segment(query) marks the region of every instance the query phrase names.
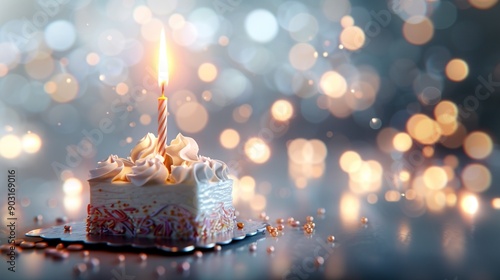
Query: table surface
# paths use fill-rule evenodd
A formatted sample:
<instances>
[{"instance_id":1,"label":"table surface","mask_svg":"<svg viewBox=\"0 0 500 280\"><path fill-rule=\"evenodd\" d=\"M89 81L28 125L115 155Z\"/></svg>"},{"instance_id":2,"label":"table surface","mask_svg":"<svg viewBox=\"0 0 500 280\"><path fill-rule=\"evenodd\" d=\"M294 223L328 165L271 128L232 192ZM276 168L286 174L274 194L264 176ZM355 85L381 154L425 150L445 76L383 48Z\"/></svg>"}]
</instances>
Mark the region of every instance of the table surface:
<instances>
[{"instance_id":1,"label":"table surface","mask_svg":"<svg viewBox=\"0 0 500 280\"><path fill-rule=\"evenodd\" d=\"M203 279L260 279L269 278L292 279L347 278L372 279L384 278L425 279L496 279L500 272L497 261L500 257L498 235L500 228L497 211L490 204L490 199L485 195L479 196L479 210L473 214L467 214L459 203L436 212L426 208L415 212L415 202L402 197L398 202L388 202L381 197L372 205L363 195L357 196L345 192L346 178L341 171L331 168L332 172L326 173L322 179L311 180L304 189L297 189L289 179L284 182L268 171L262 171L257 177L270 183L265 211L270 218L269 223L274 225L277 218L294 217L304 223L308 215L313 216L316 227L312 234L305 234L301 228L285 227L282 236L272 237L267 233L223 246L221 251L205 250L199 259L192 253L176 254L99 246L86 247L92 257L100 259L100 266L80 274L74 273L74 266L85 261L82 252L71 252L69 258L60 261L44 256L44 249L25 249L16 256L16 273L7 272L7 262L1 262L2 279L110 279L198 278ZM53 217L58 215L57 211L49 208L43 213L30 213L28 206L18 224L21 228L18 235L31 229L55 225L54 220L44 219L42 224L35 223L32 219L36 214ZM236 205L241 217L259 219L258 214L249 207L249 203L240 200ZM179 272L178 266L186 261L191 265L187 272ZM166 274L159 278L155 272L158 266L166 268ZM82 220L85 216L85 208L81 207L81 213L70 220ZM324 258L324 264L318 267L314 264L318 256ZM140 261L139 255L142 251L148 255L147 261ZM258 249L253 253L248 248L255 241ZM327 242L328 235L334 235L337 240L333 243ZM326 212L323 216L316 213L319 207L325 208ZM493 186L499 179L493 169ZM275 250L272 254L267 253L268 246L274 246ZM361 217L368 217L368 224L361 223ZM120 254L126 256L123 262L117 261Z\"/></svg>"}]
</instances>

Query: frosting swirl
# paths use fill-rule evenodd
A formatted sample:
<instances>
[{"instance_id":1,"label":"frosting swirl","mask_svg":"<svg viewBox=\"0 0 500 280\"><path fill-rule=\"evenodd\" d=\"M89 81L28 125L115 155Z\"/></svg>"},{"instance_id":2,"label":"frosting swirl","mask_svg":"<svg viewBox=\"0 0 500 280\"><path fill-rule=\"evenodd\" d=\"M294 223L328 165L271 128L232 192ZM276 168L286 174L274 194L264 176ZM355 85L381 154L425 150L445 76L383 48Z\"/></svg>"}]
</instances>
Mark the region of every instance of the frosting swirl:
<instances>
[{"instance_id":1,"label":"frosting swirl","mask_svg":"<svg viewBox=\"0 0 500 280\"><path fill-rule=\"evenodd\" d=\"M96 169L90 170L90 180L95 180L112 182L117 181L127 181L126 179L124 180L123 179L127 171L125 167L124 159L119 158L115 155L110 155L106 160L98 162L98 165ZM127 165L130 163L126 160L127 161Z\"/></svg>"},{"instance_id":2,"label":"frosting swirl","mask_svg":"<svg viewBox=\"0 0 500 280\"><path fill-rule=\"evenodd\" d=\"M199 149L198 145L194 139L190 137L184 137L180 132L176 138L171 141L170 145L165 148L165 152L169 158L169 161L172 165L177 166L181 165L184 161L198 161L199 159L198 155Z\"/></svg>"},{"instance_id":3,"label":"frosting swirl","mask_svg":"<svg viewBox=\"0 0 500 280\"><path fill-rule=\"evenodd\" d=\"M139 141L136 145L131 151L130 154L130 158L132 162L135 162L139 160L155 154L157 150L157 139L155 135L151 133L149 133L141 139Z\"/></svg>"},{"instance_id":4,"label":"frosting swirl","mask_svg":"<svg viewBox=\"0 0 500 280\"><path fill-rule=\"evenodd\" d=\"M204 162L207 162L210 167L213 171L215 175L218 180L225 180L229 179L229 173L227 165L223 162L219 160L208 158L210 157L203 157L203 156L199 158Z\"/></svg>"},{"instance_id":5,"label":"frosting swirl","mask_svg":"<svg viewBox=\"0 0 500 280\"><path fill-rule=\"evenodd\" d=\"M172 166L171 179L176 183L204 183L212 180L214 176L214 172L206 162L199 161L190 164L184 163L178 166Z\"/></svg>"},{"instance_id":6,"label":"frosting swirl","mask_svg":"<svg viewBox=\"0 0 500 280\"><path fill-rule=\"evenodd\" d=\"M164 159L162 156L156 154L156 155L140 159L135 161L135 165L131 168L132 173L126 175L130 182L137 186L142 186L148 183L152 183L165 184L169 174L168 170L163 163Z\"/></svg>"}]
</instances>

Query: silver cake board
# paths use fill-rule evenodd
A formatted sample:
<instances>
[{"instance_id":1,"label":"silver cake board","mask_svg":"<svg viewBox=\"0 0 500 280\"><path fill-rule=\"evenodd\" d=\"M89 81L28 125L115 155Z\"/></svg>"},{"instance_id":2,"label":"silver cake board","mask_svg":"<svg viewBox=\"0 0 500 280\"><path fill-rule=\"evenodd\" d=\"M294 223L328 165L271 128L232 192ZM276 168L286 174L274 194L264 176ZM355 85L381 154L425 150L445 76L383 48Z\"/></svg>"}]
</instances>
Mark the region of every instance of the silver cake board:
<instances>
[{"instance_id":1,"label":"silver cake board","mask_svg":"<svg viewBox=\"0 0 500 280\"><path fill-rule=\"evenodd\" d=\"M266 224L259 221L246 220L241 222L245 223L243 229L236 228L232 231L227 232L204 238L200 238L189 240L177 240L161 238L131 237L119 236L87 234L85 222L74 222L45 228L35 229L24 234L29 237L39 237L47 241L58 241L70 243L82 243L90 245L104 245L112 247L130 247L140 249L158 249L165 252L174 253L184 253L192 251L196 249L209 249L213 248L217 245L226 245L234 241L242 240L248 237L254 236L265 231ZM65 230L65 226L70 226L72 230Z\"/></svg>"}]
</instances>

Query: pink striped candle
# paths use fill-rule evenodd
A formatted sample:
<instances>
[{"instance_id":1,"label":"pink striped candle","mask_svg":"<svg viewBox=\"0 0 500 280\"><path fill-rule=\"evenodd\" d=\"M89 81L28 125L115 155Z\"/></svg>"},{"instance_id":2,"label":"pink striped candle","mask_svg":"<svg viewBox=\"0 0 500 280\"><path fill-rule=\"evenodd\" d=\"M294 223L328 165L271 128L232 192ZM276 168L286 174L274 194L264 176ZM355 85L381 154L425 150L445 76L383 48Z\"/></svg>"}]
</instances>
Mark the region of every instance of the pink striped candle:
<instances>
[{"instance_id":1,"label":"pink striped candle","mask_svg":"<svg viewBox=\"0 0 500 280\"><path fill-rule=\"evenodd\" d=\"M159 61L158 68L158 83L161 88L161 97L158 98L158 153L165 158L165 151L167 144L167 122L168 110L167 106L168 102L168 98L166 98L164 93L165 85L168 85L169 79L168 67L167 52L166 42L164 30L162 30L160 37Z\"/></svg>"},{"instance_id":2,"label":"pink striped candle","mask_svg":"<svg viewBox=\"0 0 500 280\"><path fill-rule=\"evenodd\" d=\"M161 156L165 157L165 148L167 145L167 122L168 110L167 103L168 105L168 100L169 99L164 96L164 84L162 84L162 96L158 98L158 152Z\"/></svg>"}]
</instances>

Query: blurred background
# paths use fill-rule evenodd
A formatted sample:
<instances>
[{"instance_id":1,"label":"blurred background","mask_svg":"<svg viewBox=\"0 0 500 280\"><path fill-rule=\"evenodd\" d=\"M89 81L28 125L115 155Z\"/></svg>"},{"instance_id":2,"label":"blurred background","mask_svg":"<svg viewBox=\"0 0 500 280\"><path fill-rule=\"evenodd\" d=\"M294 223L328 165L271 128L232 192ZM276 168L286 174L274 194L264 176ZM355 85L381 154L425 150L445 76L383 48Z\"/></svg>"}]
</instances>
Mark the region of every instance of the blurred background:
<instances>
[{"instance_id":1,"label":"blurred background","mask_svg":"<svg viewBox=\"0 0 500 280\"><path fill-rule=\"evenodd\" d=\"M500 190L497 186L499 165L500 74L499 7L496 0L291 1L193 0L114 0L108 1L24 0L2 2L0 13L0 159L4 170L14 168L17 172L17 216L28 225L37 214L49 222L62 215L76 221L85 219L88 200L88 171L112 153L125 158L136 142L149 132L157 134L157 62L161 28L166 30L170 77L166 92L169 102L168 136L171 140L179 133L193 137L200 145L200 154L225 161L230 166L235 183L234 203L244 217L256 217L264 210L272 218L312 212L321 207L339 217L343 226L358 223L361 215L384 218L384 211L377 212L377 207L387 207L404 219L446 219L449 212L460 216L457 228L500 207ZM395 224L395 231L412 232L407 223ZM2 199L0 206L5 210L7 201ZM0 217L6 218L7 212L2 210Z\"/></svg>"}]
</instances>

